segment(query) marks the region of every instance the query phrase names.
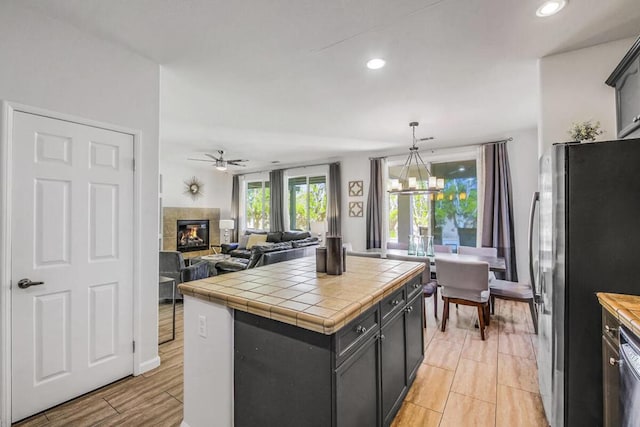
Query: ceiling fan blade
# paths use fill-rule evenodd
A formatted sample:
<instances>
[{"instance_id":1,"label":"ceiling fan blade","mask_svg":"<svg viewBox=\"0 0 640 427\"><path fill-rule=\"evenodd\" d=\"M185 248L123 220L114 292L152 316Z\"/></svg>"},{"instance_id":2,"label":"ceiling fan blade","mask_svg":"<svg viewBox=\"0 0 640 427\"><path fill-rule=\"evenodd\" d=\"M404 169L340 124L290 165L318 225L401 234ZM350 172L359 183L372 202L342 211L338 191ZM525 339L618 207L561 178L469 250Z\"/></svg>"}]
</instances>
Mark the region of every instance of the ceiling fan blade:
<instances>
[{"instance_id":1,"label":"ceiling fan blade","mask_svg":"<svg viewBox=\"0 0 640 427\"><path fill-rule=\"evenodd\" d=\"M249 160L239 159L234 159L232 160L227 160L228 163L241 162L246 162Z\"/></svg>"},{"instance_id":2,"label":"ceiling fan blade","mask_svg":"<svg viewBox=\"0 0 640 427\"><path fill-rule=\"evenodd\" d=\"M195 161L209 162L211 163L215 162L213 160L201 159L188 158L188 160Z\"/></svg>"},{"instance_id":3,"label":"ceiling fan blade","mask_svg":"<svg viewBox=\"0 0 640 427\"><path fill-rule=\"evenodd\" d=\"M206 153L205 152L205 156L209 157L215 160L215 161L219 161L223 159L222 158L218 158L210 154Z\"/></svg>"},{"instance_id":4,"label":"ceiling fan blade","mask_svg":"<svg viewBox=\"0 0 640 427\"><path fill-rule=\"evenodd\" d=\"M228 164L236 166L246 167L246 165L238 163L235 162L237 161L227 161L227 165Z\"/></svg>"},{"instance_id":5,"label":"ceiling fan blade","mask_svg":"<svg viewBox=\"0 0 640 427\"><path fill-rule=\"evenodd\" d=\"M435 138L433 137L425 137L427 138L423 138L419 139L419 141L423 141L432 140Z\"/></svg>"}]
</instances>

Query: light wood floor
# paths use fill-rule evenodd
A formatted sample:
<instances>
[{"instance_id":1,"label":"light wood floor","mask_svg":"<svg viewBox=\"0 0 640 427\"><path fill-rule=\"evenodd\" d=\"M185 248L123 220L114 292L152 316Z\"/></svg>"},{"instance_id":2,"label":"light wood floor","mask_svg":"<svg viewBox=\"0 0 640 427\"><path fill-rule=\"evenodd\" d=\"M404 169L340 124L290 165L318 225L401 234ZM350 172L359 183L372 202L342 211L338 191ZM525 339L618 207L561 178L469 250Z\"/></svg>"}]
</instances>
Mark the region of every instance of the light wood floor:
<instances>
[{"instance_id":1,"label":"light wood floor","mask_svg":"<svg viewBox=\"0 0 640 427\"><path fill-rule=\"evenodd\" d=\"M476 314L475 308L461 306L456 310L452 304L450 320L445 333L440 333L433 315L433 303L431 298L426 300L428 324L425 340L426 348L425 359L394 423L393 427L497 426L539 427L547 426L538 390L535 356L536 340L526 304L499 301L484 343L480 340L479 331L473 327ZM177 306L176 340L160 345L159 351L162 362L160 367L137 377L130 377L35 416L16 425L25 426L179 426L182 419L183 403L183 319L182 303ZM161 336L169 335L171 307L162 305L160 312ZM443 306L439 300L439 312Z\"/></svg>"}]
</instances>

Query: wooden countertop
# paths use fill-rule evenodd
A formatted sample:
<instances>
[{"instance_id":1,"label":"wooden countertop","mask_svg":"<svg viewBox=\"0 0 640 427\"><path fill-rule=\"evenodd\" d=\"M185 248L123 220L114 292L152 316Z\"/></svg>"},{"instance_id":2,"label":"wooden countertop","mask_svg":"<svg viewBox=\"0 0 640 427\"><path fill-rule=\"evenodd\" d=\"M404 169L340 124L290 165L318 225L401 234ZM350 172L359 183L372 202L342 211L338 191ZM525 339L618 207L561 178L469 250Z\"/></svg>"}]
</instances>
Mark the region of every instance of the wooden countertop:
<instances>
[{"instance_id":1,"label":"wooden countertop","mask_svg":"<svg viewBox=\"0 0 640 427\"><path fill-rule=\"evenodd\" d=\"M597 293L597 296L601 305L614 316L618 318L618 320L635 334L640 337L640 296L609 293Z\"/></svg>"},{"instance_id":2,"label":"wooden countertop","mask_svg":"<svg viewBox=\"0 0 640 427\"><path fill-rule=\"evenodd\" d=\"M179 289L183 294L225 305L231 308L251 313L329 335L334 333L363 312L403 285L412 277L424 271L425 263L347 256L347 272L338 276L316 273L316 257L312 256L180 284Z\"/></svg>"}]
</instances>

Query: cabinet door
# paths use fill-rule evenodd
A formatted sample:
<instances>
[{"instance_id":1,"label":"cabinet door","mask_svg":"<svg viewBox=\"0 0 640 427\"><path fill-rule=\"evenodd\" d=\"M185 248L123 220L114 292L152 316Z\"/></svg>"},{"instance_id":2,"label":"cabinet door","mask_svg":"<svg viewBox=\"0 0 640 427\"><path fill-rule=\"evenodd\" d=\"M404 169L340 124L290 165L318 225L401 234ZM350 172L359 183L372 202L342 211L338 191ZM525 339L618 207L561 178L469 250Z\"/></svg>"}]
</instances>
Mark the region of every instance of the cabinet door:
<instances>
[{"instance_id":1,"label":"cabinet door","mask_svg":"<svg viewBox=\"0 0 640 427\"><path fill-rule=\"evenodd\" d=\"M407 305L405 317L406 343L406 361L407 385L411 384L424 357L424 339L422 317L422 313L424 309L424 299L421 293Z\"/></svg>"},{"instance_id":2,"label":"cabinet door","mask_svg":"<svg viewBox=\"0 0 640 427\"><path fill-rule=\"evenodd\" d=\"M602 362L603 370L603 423L604 427L616 427L620 425L619 416L619 381L620 377L618 364L619 354L617 350L607 338L603 335L602 340L602 354L603 358Z\"/></svg>"},{"instance_id":3,"label":"cabinet door","mask_svg":"<svg viewBox=\"0 0 640 427\"><path fill-rule=\"evenodd\" d=\"M616 83L616 92L618 115L618 135L620 138L628 136L640 127L640 58L637 58L622 75Z\"/></svg>"},{"instance_id":4,"label":"cabinet door","mask_svg":"<svg viewBox=\"0 0 640 427\"><path fill-rule=\"evenodd\" d=\"M405 314L401 311L382 328L381 343L381 368L382 390L382 414L385 425L389 425L398 409L402 403L403 393L406 387L405 358L405 335L404 318Z\"/></svg>"},{"instance_id":5,"label":"cabinet door","mask_svg":"<svg viewBox=\"0 0 640 427\"><path fill-rule=\"evenodd\" d=\"M366 342L336 370L336 421L338 427L378 426L380 417L378 404L379 388L379 371L378 367L379 353L379 337L377 333L373 338Z\"/></svg>"}]
</instances>

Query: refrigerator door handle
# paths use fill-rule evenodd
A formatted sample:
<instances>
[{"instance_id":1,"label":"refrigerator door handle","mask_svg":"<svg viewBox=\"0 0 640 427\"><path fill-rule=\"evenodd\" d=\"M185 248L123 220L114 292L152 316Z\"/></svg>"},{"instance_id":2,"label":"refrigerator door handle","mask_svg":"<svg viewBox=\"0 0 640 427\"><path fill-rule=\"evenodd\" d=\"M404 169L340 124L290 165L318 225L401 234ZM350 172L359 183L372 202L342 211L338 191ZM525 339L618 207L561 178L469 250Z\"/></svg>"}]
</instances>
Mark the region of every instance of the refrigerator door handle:
<instances>
[{"instance_id":1,"label":"refrigerator door handle","mask_svg":"<svg viewBox=\"0 0 640 427\"><path fill-rule=\"evenodd\" d=\"M535 279L535 275L533 261L533 236L535 216L536 209L540 199L540 195L539 192L534 192L531 203L530 212L530 217L528 233L528 241L529 263L529 272L531 284L534 294L534 298L537 303L540 298L540 289L536 286Z\"/></svg>"}]
</instances>

